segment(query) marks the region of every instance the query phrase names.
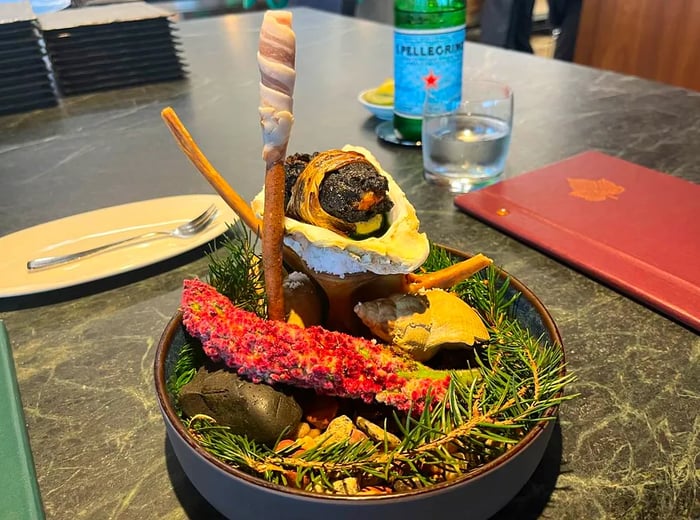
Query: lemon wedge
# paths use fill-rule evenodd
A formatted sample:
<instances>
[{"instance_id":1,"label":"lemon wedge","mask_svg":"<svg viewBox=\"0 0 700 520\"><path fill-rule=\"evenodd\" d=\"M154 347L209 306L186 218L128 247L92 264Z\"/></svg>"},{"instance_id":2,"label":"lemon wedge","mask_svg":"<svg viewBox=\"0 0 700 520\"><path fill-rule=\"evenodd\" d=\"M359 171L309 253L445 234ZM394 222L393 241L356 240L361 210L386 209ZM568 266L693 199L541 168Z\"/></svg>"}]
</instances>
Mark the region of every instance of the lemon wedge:
<instances>
[{"instance_id":1,"label":"lemon wedge","mask_svg":"<svg viewBox=\"0 0 700 520\"><path fill-rule=\"evenodd\" d=\"M387 79L380 85L374 90L380 94L384 94L394 96L394 82L393 78Z\"/></svg>"},{"instance_id":2,"label":"lemon wedge","mask_svg":"<svg viewBox=\"0 0 700 520\"><path fill-rule=\"evenodd\" d=\"M368 103L385 106L389 106L393 105L394 99L394 79L388 79L376 88L368 91L365 93L364 98Z\"/></svg>"}]
</instances>

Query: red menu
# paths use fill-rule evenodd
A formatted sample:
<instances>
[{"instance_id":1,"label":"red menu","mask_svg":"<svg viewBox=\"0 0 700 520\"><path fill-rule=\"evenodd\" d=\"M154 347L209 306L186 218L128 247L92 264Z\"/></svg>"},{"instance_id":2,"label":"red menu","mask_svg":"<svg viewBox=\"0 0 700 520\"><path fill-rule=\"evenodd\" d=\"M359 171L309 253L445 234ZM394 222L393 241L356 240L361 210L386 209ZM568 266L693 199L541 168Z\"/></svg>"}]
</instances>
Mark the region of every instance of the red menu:
<instances>
[{"instance_id":1,"label":"red menu","mask_svg":"<svg viewBox=\"0 0 700 520\"><path fill-rule=\"evenodd\" d=\"M457 207L508 234L663 312L695 329L700 331L700 185L646 168L599 152L590 151L476 191L457 196L455 200Z\"/></svg>"}]
</instances>

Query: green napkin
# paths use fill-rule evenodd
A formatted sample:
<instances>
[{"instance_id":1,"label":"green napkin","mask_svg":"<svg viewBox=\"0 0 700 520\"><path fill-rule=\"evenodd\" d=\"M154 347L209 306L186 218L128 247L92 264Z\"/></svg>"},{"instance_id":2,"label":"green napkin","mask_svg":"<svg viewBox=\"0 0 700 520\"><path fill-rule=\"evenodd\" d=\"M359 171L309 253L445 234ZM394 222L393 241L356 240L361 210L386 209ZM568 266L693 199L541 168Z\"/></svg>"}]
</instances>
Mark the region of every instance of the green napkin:
<instances>
[{"instance_id":1,"label":"green napkin","mask_svg":"<svg viewBox=\"0 0 700 520\"><path fill-rule=\"evenodd\" d=\"M37 482L29 440L26 430L24 417L9 339L3 321L0 320L0 469L0 517L6 520L44 520L44 514Z\"/></svg>"}]
</instances>

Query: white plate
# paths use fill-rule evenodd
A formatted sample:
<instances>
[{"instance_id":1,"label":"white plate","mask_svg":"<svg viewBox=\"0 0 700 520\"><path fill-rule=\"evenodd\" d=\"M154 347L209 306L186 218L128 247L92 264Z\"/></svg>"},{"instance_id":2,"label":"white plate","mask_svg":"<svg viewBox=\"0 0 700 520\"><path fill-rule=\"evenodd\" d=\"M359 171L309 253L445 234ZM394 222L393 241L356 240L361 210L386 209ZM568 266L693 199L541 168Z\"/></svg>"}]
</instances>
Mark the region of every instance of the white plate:
<instances>
[{"instance_id":1,"label":"white plate","mask_svg":"<svg viewBox=\"0 0 700 520\"><path fill-rule=\"evenodd\" d=\"M185 195L148 200L96 210L37 225L0 238L0 297L27 295L76 285L144 267L189 251L209 242L225 232L228 224L236 222L237 216L218 195ZM34 258L77 252L131 236L153 231L169 230L192 219L212 204L216 204L218 213L213 223L201 233L184 239L164 236L142 242L137 241L97 255L44 270L27 271L26 262Z\"/></svg>"}]
</instances>

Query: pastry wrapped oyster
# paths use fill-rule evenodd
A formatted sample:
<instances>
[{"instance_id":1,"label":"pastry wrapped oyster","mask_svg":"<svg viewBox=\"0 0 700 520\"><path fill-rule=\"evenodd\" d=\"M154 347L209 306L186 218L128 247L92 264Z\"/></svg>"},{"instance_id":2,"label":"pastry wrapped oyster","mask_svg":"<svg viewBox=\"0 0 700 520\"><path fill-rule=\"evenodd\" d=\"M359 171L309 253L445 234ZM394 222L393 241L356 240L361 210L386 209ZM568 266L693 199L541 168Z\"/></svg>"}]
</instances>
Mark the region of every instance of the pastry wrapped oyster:
<instances>
[{"instance_id":1,"label":"pastry wrapped oyster","mask_svg":"<svg viewBox=\"0 0 700 520\"><path fill-rule=\"evenodd\" d=\"M411 273L423 264L429 252L429 243L426 234L419 232L419 222L414 209L401 189L370 152L364 148L347 145L341 150L329 150L312 156L300 154L290 156L285 164L286 176L286 200L284 245L291 249L312 271L342 277L358 273L372 273L382 275ZM252 209L259 217L264 217L264 189L251 203Z\"/></svg>"}]
</instances>

